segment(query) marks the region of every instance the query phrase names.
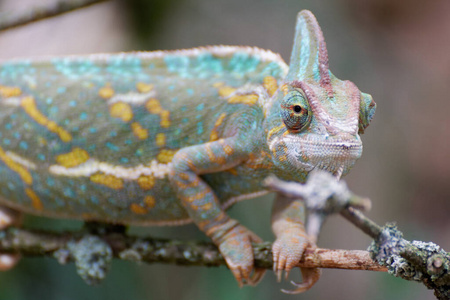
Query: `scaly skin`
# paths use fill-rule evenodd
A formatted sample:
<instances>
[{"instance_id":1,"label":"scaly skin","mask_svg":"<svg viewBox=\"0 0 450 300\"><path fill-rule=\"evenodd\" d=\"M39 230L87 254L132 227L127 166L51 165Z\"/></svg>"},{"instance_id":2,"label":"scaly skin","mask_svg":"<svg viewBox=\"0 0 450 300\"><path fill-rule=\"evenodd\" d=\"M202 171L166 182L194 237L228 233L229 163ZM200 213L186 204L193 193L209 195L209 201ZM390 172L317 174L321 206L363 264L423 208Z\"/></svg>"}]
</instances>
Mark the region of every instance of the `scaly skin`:
<instances>
[{"instance_id":1,"label":"scaly skin","mask_svg":"<svg viewBox=\"0 0 450 300\"><path fill-rule=\"evenodd\" d=\"M251 242L261 241L256 235L229 217L224 210L234 203L266 192L260 183L271 172L286 180L304 181L309 171L315 168L325 169L339 176L346 174L363 152L360 136L371 119L376 107L370 96L360 92L352 82L338 80L329 70L325 42L316 20L310 12L302 11L298 16L290 67L275 53L255 48L222 46L163 52L110 54L3 62L0 67L0 192L2 204L30 214L137 225L178 225L192 221L216 243L240 285L256 283L265 272L254 269ZM289 270L297 263L308 244L303 225L303 202L278 198L274 205L272 228L276 236L273 251L276 271Z\"/></svg>"}]
</instances>

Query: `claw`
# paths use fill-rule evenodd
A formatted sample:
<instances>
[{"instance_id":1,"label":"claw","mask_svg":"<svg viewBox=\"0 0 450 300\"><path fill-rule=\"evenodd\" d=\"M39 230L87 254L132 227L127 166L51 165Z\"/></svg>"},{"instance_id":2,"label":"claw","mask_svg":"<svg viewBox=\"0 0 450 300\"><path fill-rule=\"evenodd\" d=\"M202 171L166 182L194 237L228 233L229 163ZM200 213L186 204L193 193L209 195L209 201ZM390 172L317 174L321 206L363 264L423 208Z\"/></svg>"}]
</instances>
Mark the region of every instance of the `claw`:
<instances>
[{"instance_id":1,"label":"claw","mask_svg":"<svg viewBox=\"0 0 450 300\"><path fill-rule=\"evenodd\" d=\"M282 276L282 271L284 270L280 269L278 269L276 270L277 282L281 282Z\"/></svg>"},{"instance_id":2,"label":"claw","mask_svg":"<svg viewBox=\"0 0 450 300\"><path fill-rule=\"evenodd\" d=\"M244 285L244 279L242 275L241 269L239 268L234 269L230 268L234 276L237 281L239 288L242 288Z\"/></svg>"},{"instance_id":3,"label":"claw","mask_svg":"<svg viewBox=\"0 0 450 300\"><path fill-rule=\"evenodd\" d=\"M261 279L262 279L264 275L266 270L264 269L255 269L254 273L252 275L249 279L247 283L250 285L254 286L258 284Z\"/></svg>"},{"instance_id":4,"label":"claw","mask_svg":"<svg viewBox=\"0 0 450 300\"><path fill-rule=\"evenodd\" d=\"M289 276L290 272L290 269L285 269L285 280L287 280Z\"/></svg>"},{"instance_id":5,"label":"claw","mask_svg":"<svg viewBox=\"0 0 450 300\"><path fill-rule=\"evenodd\" d=\"M275 253L274 251L273 258L273 272L275 273L277 272L278 260L278 253Z\"/></svg>"},{"instance_id":6,"label":"claw","mask_svg":"<svg viewBox=\"0 0 450 300\"><path fill-rule=\"evenodd\" d=\"M292 284L297 287L295 290L286 290L284 289L280 290L284 293L289 294L298 294L306 291L310 289L319 279L321 274L320 269L316 268L301 268L302 277L303 281L301 283L297 283L293 281L291 281Z\"/></svg>"}]
</instances>

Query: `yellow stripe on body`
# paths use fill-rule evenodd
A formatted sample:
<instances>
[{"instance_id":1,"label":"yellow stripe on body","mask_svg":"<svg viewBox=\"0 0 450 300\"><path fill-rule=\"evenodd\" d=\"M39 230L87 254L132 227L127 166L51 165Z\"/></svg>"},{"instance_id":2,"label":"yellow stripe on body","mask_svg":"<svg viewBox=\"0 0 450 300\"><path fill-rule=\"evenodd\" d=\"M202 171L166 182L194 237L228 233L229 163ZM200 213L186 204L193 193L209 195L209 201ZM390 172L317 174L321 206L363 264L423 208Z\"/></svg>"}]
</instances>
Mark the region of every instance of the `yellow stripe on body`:
<instances>
[{"instance_id":1,"label":"yellow stripe on body","mask_svg":"<svg viewBox=\"0 0 450 300\"><path fill-rule=\"evenodd\" d=\"M20 88L18 87L4 86L0 85L0 94L1 96L6 98L11 97L15 97L20 96L22 92Z\"/></svg>"},{"instance_id":2,"label":"yellow stripe on body","mask_svg":"<svg viewBox=\"0 0 450 300\"><path fill-rule=\"evenodd\" d=\"M36 105L35 101L33 97L29 96L22 98L20 105L29 116L35 121L39 124L45 127L50 131L59 135L60 139L64 142L68 142L72 140L72 137L70 133L61 127L56 124L55 122L51 121L44 115L39 111Z\"/></svg>"},{"instance_id":3,"label":"yellow stripe on body","mask_svg":"<svg viewBox=\"0 0 450 300\"><path fill-rule=\"evenodd\" d=\"M238 104L253 105L257 103L259 98L258 95L254 94L249 94L247 95L235 95L228 98L228 103L233 104Z\"/></svg>"},{"instance_id":4,"label":"yellow stripe on body","mask_svg":"<svg viewBox=\"0 0 450 300\"><path fill-rule=\"evenodd\" d=\"M267 136L267 140L270 140L273 135L284 129L285 129L285 125L283 124L282 124L278 126L273 128L269 131Z\"/></svg>"},{"instance_id":5,"label":"yellow stripe on body","mask_svg":"<svg viewBox=\"0 0 450 300\"><path fill-rule=\"evenodd\" d=\"M218 127L222 125L224 118L225 120L226 114L227 113L222 113L218 118L215 123L210 135L210 142L218 140Z\"/></svg>"},{"instance_id":6,"label":"yellow stripe on body","mask_svg":"<svg viewBox=\"0 0 450 300\"><path fill-rule=\"evenodd\" d=\"M39 211L43 210L43 205L40 199L32 189L26 187L25 192L30 199L31 199L33 208Z\"/></svg>"},{"instance_id":7,"label":"yellow stripe on body","mask_svg":"<svg viewBox=\"0 0 450 300\"><path fill-rule=\"evenodd\" d=\"M24 167L16 162L10 157L7 154L0 146L0 160L4 162L8 168L9 168L20 176L24 183L28 184L26 185L31 185L33 180L32 177L31 173Z\"/></svg>"}]
</instances>

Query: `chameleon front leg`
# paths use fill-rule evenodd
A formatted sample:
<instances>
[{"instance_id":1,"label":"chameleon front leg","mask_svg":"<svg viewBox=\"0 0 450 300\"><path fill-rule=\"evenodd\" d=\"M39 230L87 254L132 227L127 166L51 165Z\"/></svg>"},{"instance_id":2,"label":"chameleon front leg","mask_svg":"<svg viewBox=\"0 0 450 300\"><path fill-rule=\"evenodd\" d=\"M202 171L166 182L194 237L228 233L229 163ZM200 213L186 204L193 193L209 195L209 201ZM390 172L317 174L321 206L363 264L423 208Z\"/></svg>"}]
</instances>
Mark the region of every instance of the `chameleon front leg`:
<instances>
[{"instance_id":1,"label":"chameleon front leg","mask_svg":"<svg viewBox=\"0 0 450 300\"><path fill-rule=\"evenodd\" d=\"M265 271L261 269L254 269L252 242L261 242L262 240L252 232L227 215L222 209L219 201L210 186L202 180L199 175L209 173L219 172L233 167L245 160L248 154L238 139L234 137L224 139L185 148L177 152L172 161L173 167L170 177L170 181L183 205L191 218L203 232L210 237L217 246L224 257L228 266L237 280L239 285L248 284L256 284L262 277Z\"/></svg>"},{"instance_id":2,"label":"chameleon front leg","mask_svg":"<svg viewBox=\"0 0 450 300\"><path fill-rule=\"evenodd\" d=\"M285 278L287 278L291 269L297 265L307 247L315 247L315 244L309 238L306 233L304 225L305 215L305 209L303 201L299 200L288 199L278 194L273 205L272 218L272 229L277 238L272 246L273 258L273 267L279 282L281 279L282 271L285 270ZM320 269L301 268L302 276L302 284L297 284L298 288L294 291L283 291L289 293L299 293L307 290L313 286L320 276Z\"/></svg>"}]
</instances>

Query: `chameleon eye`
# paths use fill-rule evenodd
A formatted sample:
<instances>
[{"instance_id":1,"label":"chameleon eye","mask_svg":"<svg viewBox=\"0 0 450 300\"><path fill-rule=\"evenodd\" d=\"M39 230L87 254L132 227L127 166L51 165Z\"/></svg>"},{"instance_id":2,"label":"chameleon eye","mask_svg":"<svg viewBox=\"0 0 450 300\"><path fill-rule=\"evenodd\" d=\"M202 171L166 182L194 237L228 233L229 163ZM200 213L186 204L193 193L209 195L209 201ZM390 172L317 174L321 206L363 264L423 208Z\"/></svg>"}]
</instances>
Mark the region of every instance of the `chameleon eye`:
<instances>
[{"instance_id":1,"label":"chameleon eye","mask_svg":"<svg viewBox=\"0 0 450 300\"><path fill-rule=\"evenodd\" d=\"M304 95L300 91L296 90L292 90L286 94L281 104L281 117L283 121L287 127L291 132L299 132L308 126L311 120L311 112L307 101Z\"/></svg>"},{"instance_id":2,"label":"chameleon eye","mask_svg":"<svg viewBox=\"0 0 450 300\"><path fill-rule=\"evenodd\" d=\"M360 111L359 114L359 129L358 133L363 134L365 130L369 125L369 124L372 119L376 109L376 105L372 98L369 94L363 93L361 93Z\"/></svg>"}]
</instances>

